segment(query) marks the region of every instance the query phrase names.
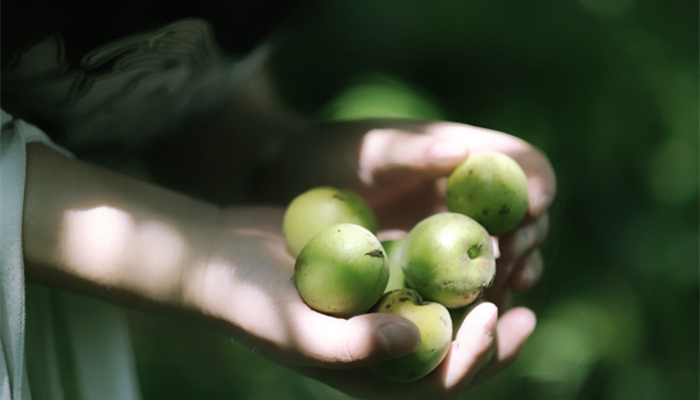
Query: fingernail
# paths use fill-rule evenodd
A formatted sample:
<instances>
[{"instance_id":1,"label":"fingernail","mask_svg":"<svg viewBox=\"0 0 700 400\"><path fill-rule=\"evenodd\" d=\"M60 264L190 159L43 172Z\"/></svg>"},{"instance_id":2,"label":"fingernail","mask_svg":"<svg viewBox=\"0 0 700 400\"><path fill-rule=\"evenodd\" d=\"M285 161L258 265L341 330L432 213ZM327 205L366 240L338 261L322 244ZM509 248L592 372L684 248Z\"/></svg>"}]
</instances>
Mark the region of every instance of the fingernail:
<instances>
[{"instance_id":1,"label":"fingernail","mask_svg":"<svg viewBox=\"0 0 700 400\"><path fill-rule=\"evenodd\" d=\"M500 244L498 238L492 236L491 239L494 256L497 260L501 256L499 244Z\"/></svg>"},{"instance_id":2,"label":"fingernail","mask_svg":"<svg viewBox=\"0 0 700 400\"><path fill-rule=\"evenodd\" d=\"M455 143L445 140L440 140L433 144L430 151L430 157L435 160L460 159L465 158L468 154L469 150L467 145L460 143Z\"/></svg>"},{"instance_id":3,"label":"fingernail","mask_svg":"<svg viewBox=\"0 0 700 400\"><path fill-rule=\"evenodd\" d=\"M390 323L382 327L379 332L379 337L386 352L389 354L398 356L407 354L415 350L420 343L420 341L416 341L415 334L412 332L415 328L408 324L404 323Z\"/></svg>"},{"instance_id":4,"label":"fingernail","mask_svg":"<svg viewBox=\"0 0 700 400\"><path fill-rule=\"evenodd\" d=\"M480 326L486 325L493 316L497 311L497 307L494 304L488 303L484 303L480 305L473 311L474 315L472 316L473 324Z\"/></svg>"}]
</instances>

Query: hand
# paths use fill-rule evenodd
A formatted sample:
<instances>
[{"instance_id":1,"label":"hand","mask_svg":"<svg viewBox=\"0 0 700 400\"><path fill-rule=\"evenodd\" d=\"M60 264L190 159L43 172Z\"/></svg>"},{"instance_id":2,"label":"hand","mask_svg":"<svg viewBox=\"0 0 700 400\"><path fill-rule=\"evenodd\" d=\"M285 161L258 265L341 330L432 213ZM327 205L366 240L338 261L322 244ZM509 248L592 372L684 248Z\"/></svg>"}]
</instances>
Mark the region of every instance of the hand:
<instances>
[{"instance_id":1,"label":"hand","mask_svg":"<svg viewBox=\"0 0 700 400\"><path fill-rule=\"evenodd\" d=\"M522 166L528 177L529 197L529 213L515 230L500 238L495 238L498 259L496 280L486 299L498 305L500 311L498 351L492 362L476 375L472 377L474 367L451 368L450 357L433 376L446 376L446 370L470 371L461 376L459 386L467 382L480 382L495 374L514 361L522 345L534 328L535 318L531 311L524 308L508 310L510 297L509 290L519 293L527 290L537 282L543 270L542 258L538 247L546 237L548 229L548 211L556 193L556 182L553 170L545 155L521 139L502 133L461 124L438 122L366 121L317 126L316 131L295 147L295 151L289 152L292 162L280 170L290 172L281 187L291 195L317 185L328 185L352 188L361 193L373 207L383 230L379 235L402 235L422 219L436 212L446 211L444 197L446 176L470 154L487 151L499 151L510 155ZM478 328L465 321L454 346L464 337L490 331L493 325L481 323ZM445 381L432 388L438 392L446 390ZM417 388L410 393L423 393ZM391 387L383 383L379 387Z\"/></svg>"},{"instance_id":2,"label":"hand","mask_svg":"<svg viewBox=\"0 0 700 400\"><path fill-rule=\"evenodd\" d=\"M534 327L534 317L529 310L519 308L508 311L498 319L496 306L488 302L475 308L466 319L444 362L429 376L410 384L393 384L372 375L363 367L411 352L420 341L416 326L404 318L387 314L365 314L347 320L328 316L310 309L299 296L293 282L293 259L286 251L281 233L283 208L230 208L223 212L221 227L211 244L207 262L192 265L182 275L182 294L187 308L216 321L224 329L255 352L302 374L321 381L342 391L361 398L386 398L427 399L454 398L470 385L480 381L511 362ZM480 366L491 346L497 324L499 333L498 350L491 365L480 371Z\"/></svg>"},{"instance_id":3,"label":"hand","mask_svg":"<svg viewBox=\"0 0 700 400\"><path fill-rule=\"evenodd\" d=\"M503 308L508 304L508 288L518 293L527 290L536 283L543 270L542 258L537 248L545 238L548 230L548 211L556 193L556 181L552 167L544 154L523 140L503 133L456 123L387 120L342 123L317 126L314 131L287 151L286 163L277 171L282 178L278 184L288 198L314 186L325 185L352 188L362 194L374 208L382 229L403 232L407 231L422 219L437 212L446 211L444 195L446 179L450 172L470 154L487 151L500 151L513 157L523 168L528 178L529 196L529 211L519 227L501 238L495 238L499 255L496 282L490 292L490 299Z\"/></svg>"},{"instance_id":4,"label":"hand","mask_svg":"<svg viewBox=\"0 0 700 400\"><path fill-rule=\"evenodd\" d=\"M334 318L313 311L300 300L292 280L293 259L286 253L281 236L282 208L240 208L224 210L161 188L62 157L39 145L29 146L24 218L26 278L49 284L94 294L106 299L145 308L153 307L182 310L214 322L255 351L295 370L359 397L451 398L511 363L534 327L534 316L528 309L516 308L503 313L497 323L496 309L492 303L481 304L465 321L445 361L430 376L408 385L392 385L368 374L362 367L412 351L419 342L416 327L406 319L386 314L367 314L347 320ZM496 323L499 334L496 355L487 368L479 370L481 361L490 348ZM120 222L105 224L105 218Z\"/></svg>"}]
</instances>

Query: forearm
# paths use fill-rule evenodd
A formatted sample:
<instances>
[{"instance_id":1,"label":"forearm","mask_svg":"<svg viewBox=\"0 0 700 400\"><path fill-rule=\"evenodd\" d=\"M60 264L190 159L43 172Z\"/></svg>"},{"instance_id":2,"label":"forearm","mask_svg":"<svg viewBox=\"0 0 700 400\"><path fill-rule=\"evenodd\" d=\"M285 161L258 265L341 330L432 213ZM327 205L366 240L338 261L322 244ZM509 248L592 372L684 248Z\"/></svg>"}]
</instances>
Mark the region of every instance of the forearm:
<instances>
[{"instance_id":1,"label":"forearm","mask_svg":"<svg viewBox=\"0 0 700 400\"><path fill-rule=\"evenodd\" d=\"M109 300L133 304L148 304L167 307L187 307L187 297L183 290L183 274L194 266L206 263L208 239L214 235L218 224L220 211L217 207L156 186L78 161L69 159L40 144L30 144L27 149L27 166L23 226L23 244L27 279L34 281L93 294Z\"/></svg>"}]
</instances>

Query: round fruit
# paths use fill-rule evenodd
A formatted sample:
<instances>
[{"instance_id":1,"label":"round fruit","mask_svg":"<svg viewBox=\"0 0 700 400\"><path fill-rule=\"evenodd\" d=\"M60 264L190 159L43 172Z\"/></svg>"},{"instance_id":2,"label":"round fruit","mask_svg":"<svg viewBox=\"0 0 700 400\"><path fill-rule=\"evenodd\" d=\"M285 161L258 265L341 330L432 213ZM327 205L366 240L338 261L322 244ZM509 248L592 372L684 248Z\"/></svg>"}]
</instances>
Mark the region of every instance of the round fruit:
<instances>
[{"instance_id":1,"label":"round fruit","mask_svg":"<svg viewBox=\"0 0 700 400\"><path fill-rule=\"evenodd\" d=\"M423 302L422 298L415 290L403 288L386 293L373 309L373 312L385 313L398 315L410 320L419 327L421 338L421 342L418 348L413 352L404 356L384 362L369 368L370 372L392 382L407 383L420 379L428 374L438 366L446 356L452 341L452 326L449 311L439 303L429 302Z\"/></svg>"},{"instance_id":2,"label":"round fruit","mask_svg":"<svg viewBox=\"0 0 700 400\"><path fill-rule=\"evenodd\" d=\"M466 215L474 219L484 226L491 235L498 236L509 232L520 222L527 212L528 206L528 195L527 176L518 163L506 154L494 152L472 154L459 166L452 172L447 181L446 200L448 210Z\"/></svg>"},{"instance_id":3,"label":"round fruit","mask_svg":"<svg viewBox=\"0 0 700 400\"><path fill-rule=\"evenodd\" d=\"M378 228L376 220L372 210L362 197L350 190L343 190L330 187L317 187L301 194L292 200L286 209L283 221L283 231L288 251L294 257L298 256L301 250L312 237L325 228L340 223L353 223L364 227L376 234Z\"/></svg>"},{"instance_id":4,"label":"round fruit","mask_svg":"<svg viewBox=\"0 0 700 400\"><path fill-rule=\"evenodd\" d=\"M426 300L439 302L448 308L456 308L468 305L477 300L493 284L496 268L491 238L486 230L477 222L462 214L445 212L433 215L419 222L409 233L404 244L401 261L405 276L407 286L417 290Z\"/></svg>"},{"instance_id":5,"label":"round fruit","mask_svg":"<svg viewBox=\"0 0 700 400\"><path fill-rule=\"evenodd\" d=\"M330 315L347 318L367 312L382 296L389 280L389 268L387 258L379 241L374 234L365 228L358 225L346 223L331 226L321 231L308 242L297 258L295 266L295 282L299 293L308 306L316 310Z\"/></svg>"}]
</instances>

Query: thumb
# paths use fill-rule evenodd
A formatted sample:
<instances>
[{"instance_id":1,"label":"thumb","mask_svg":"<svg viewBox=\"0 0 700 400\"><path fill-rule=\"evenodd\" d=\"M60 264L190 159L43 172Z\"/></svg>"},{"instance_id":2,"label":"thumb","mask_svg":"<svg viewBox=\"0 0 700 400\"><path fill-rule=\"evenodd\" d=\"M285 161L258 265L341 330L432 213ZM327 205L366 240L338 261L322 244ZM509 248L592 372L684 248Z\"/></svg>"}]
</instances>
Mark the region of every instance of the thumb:
<instances>
[{"instance_id":1,"label":"thumb","mask_svg":"<svg viewBox=\"0 0 700 400\"><path fill-rule=\"evenodd\" d=\"M310 312L296 321L297 328L293 339L303 358L299 364L327 368L357 368L371 365L407 354L415 350L420 343L420 332L415 324L404 318L394 315L374 313L360 315L346 320L327 316L316 312Z\"/></svg>"}]
</instances>

